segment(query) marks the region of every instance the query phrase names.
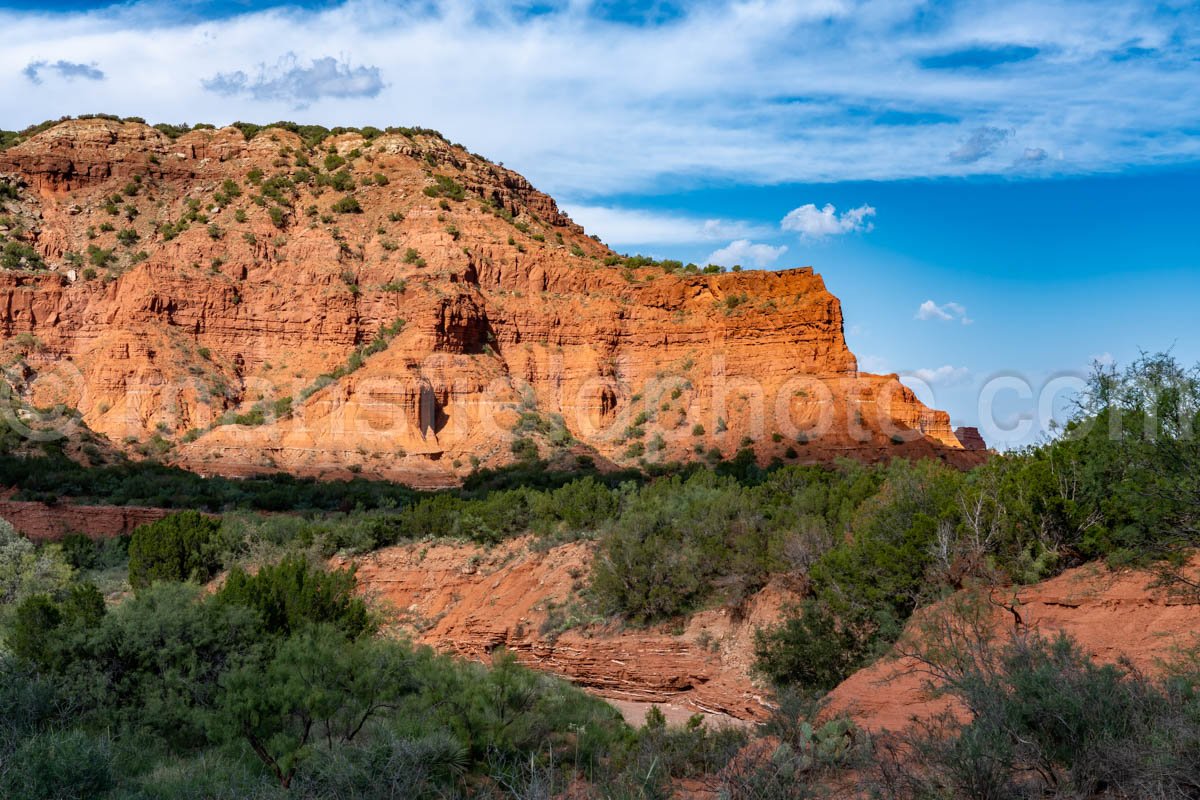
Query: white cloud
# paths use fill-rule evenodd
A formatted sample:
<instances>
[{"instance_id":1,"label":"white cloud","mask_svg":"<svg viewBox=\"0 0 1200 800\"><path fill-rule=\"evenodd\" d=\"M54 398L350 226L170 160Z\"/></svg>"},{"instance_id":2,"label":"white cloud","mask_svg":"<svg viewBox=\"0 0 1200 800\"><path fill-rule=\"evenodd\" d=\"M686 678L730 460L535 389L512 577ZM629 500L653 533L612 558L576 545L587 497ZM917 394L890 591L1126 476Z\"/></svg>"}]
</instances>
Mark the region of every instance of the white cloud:
<instances>
[{"instance_id":1,"label":"white cloud","mask_svg":"<svg viewBox=\"0 0 1200 800\"><path fill-rule=\"evenodd\" d=\"M923 368L912 371L911 376L929 385L952 386L962 385L969 382L971 373L967 367L957 367L950 365L945 365L934 369Z\"/></svg>"},{"instance_id":2,"label":"white cloud","mask_svg":"<svg viewBox=\"0 0 1200 800\"><path fill-rule=\"evenodd\" d=\"M739 239L709 255L706 263L728 266L740 265L747 267L768 267L775 263L787 250L786 246L776 246L754 243L747 239Z\"/></svg>"},{"instance_id":3,"label":"white cloud","mask_svg":"<svg viewBox=\"0 0 1200 800\"><path fill-rule=\"evenodd\" d=\"M968 317L966 308L957 302L948 302L940 306L931 299L923 302L916 313L915 318L919 320L928 321L932 320L947 321L959 320L964 325L971 325L975 321Z\"/></svg>"},{"instance_id":4,"label":"white cloud","mask_svg":"<svg viewBox=\"0 0 1200 800\"><path fill-rule=\"evenodd\" d=\"M784 230L796 232L808 238L814 239L860 231L870 231L874 226L866 219L875 215L876 210L868 205L863 205L838 215L834 206L829 203L819 210L815 204L809 203L792 210L781 220L781 226Z\"/></svg>"},{"instance_id":5,"label":"white cloud","mask_svg":"<svg viewBox=\"0 0 1200 800\"><path fill-rule=\"evenodd\" d=\"M206 90L228 97L242 95L261 101L283 100L301 109L316 101L325 98L341 99L363 97L377 97L384 87L379 68L371 66L352 67L348 62L329 57L313 59L310 66L304 66L294 53L288 53L280 58L275 65L258 64L254 78L249 77L244 71L222 72L200 82Z\"/></svg>"},{"instance_id":6,"label":"white cloud","mask_svg":"<svg viewBox=\"0 0 1200 800\"><path fill-rule=\"evenodd\" d=\"M39 85L43 84L43 73L50 72L65 80L72 81L76 79L82 79L94 81L104 80L105 74L95 63L87 64L59 60L53 63L45 61L34 61L29 63L22 72L32 84Z\"/></svg>"},{"instance_id":7,"label":"white cloud","mask_svg":"<svg viewBox=\"0 0 1200 800\"><path fill-rule=\"evenodd\" d=\"M678 245L746 238L771 234L771 229L744 221L696 218L683 215L606 206L566 203L562 207L574 221L582 225L591 233L597 234L611 246L650 245Z\"/></svg>"},{"instance_id":8,"label":"white cloud","mask_svg":"<svg viewBox=\"0 0 1200 800\"><path fill-rule=\"evenodd\" d=\"M890 366L888 360L883 357L875 355L865 355L858 358L859 369L865 372L879 374L887 374L891 372Z\"/></svg>"},{"instance_id":9,"label":"white cloud","mask_svg":"<svg viewBox=\"0 0 1200 800\"><path fill-rule=\"evenodd\" d=\"M954 149L948 155L949 161L960 164L973 164L994 153L1013 133L1012 131L993 127L982 127L975 130Z\"/></svg>"},{"instance_id":10,"label":"white cloud","mask_svg":"<svg viewBox=\"0 0 1200 800\"><path fill-rule=\"evenodd\" d=\"M1156 4L1137 0L1020 0L939 4L936 15L920 0L856 3L845 0L710 0L660 24L639 26L598 19L599 3L575 0L544 4L547 13L530 13L531 3L501 0L427 0L410 3L358 0L311 9L268 9L223 19L201 19L198 4L143 0L83 12L0 11L0 99L6 129L94 110L175 122L293 119L329 125L424 124L520 171L541 188L584 201L591 197L709 181L767 184L1009 173L1029 150L1051 153L1032 174L1080 174L1124 167L1187 163L1200 159L1200 68L1196 45L1200 11L1193 3ZM358 75L368 90L305 93L306 87L259 91L255 63L273 64L291 52L304 65L345 52L388 83L373 97L374 76ZM951 54L981 47L1036 46L1038 57L990 68L922 67L929 54ZM86 99L69 80L30 84L25 67L67 55L77 64L101 64L109 80L89 82ZM223 88L242 87L246 90L228 97L203 89L202 81L224 74ZM1136 43L1138 58L1123 57Z\"/></svg>"}]
</instances>

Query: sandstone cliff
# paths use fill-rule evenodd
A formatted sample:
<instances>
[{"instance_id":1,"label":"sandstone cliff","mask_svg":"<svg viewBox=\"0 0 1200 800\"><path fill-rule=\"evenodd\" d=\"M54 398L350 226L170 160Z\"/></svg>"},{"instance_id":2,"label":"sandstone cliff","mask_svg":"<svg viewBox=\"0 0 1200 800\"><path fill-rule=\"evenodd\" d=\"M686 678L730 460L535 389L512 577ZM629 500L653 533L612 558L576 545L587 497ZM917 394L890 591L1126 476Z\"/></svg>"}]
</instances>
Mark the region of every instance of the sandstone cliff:
<instances>
[{"instance_id":1,"label":"sandstone cliff","mask_svg":"<svg viewBox=\"0 0 1200 800\"><path fill-rule=\"evenodd\" d=\"M9 381L32 408L62 403L79 411L87 425L127 450L152 437L174 462L205 472L236 474L282 469L309 474L363 473L430 486L451 484L478 464L497 465L513 460L513 439L527 439L548 457L577 443L616 463L694 458L716 449L726 457L750 443L760 460L825 461L842 455L864 459L935 455L966 465L982 457L959 443L945 413L925 408L895 377L861 374L843 336L841 307L812 269L703 275L624 263L570 220L522 177L427 132L334 135L313 148L287 129L266 129L248 141L239 129L195 130L174 139L141 123L93 119L64 122L0 153L0 235L7 269L0 270L0 324Z\"/></svg>"}]
</instances>

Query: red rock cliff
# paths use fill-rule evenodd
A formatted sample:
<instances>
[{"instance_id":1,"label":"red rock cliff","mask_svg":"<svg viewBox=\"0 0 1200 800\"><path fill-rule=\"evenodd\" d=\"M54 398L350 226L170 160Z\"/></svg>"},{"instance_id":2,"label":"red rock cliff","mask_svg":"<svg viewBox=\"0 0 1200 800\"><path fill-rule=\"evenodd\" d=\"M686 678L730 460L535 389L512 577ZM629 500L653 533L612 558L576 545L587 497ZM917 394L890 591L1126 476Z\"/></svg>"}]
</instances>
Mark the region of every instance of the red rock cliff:
<instances>
[{"instance_id":1,"label":"red rock cliff","mask_svg":"<svg viewBox=\"0 0 1200 800\"><path fill-rule=\"evenodd\" d=\"M193 131L174 140L146 125L97 119L66 122L0 153L0 179L17 190L0 217L0 234L37 252L46 270L26 258L0 273L0 333L21 369L10 378L26 402L37 407L59 402L78 409L89 426L125 447L156 435L174 444L169 458L197 470L232 474L279 469L315 474L358 472L432 485L452 483L476 465L510 462L513 438L530 438L546 457L579 442L605 458L621 462L688 458L717 449L728 457L750 440L759 457L818 462L844 455L865 459L935 454L964 465L982 457L961 447L945 413L927 409L895 377L861 374L843 336L841 307L812 269L704 275L604 264L614 257L519 176L430 134L338 135L311 149L294 133L271 128L248 141L237 128Z\"/></svg>"}]
</instances>

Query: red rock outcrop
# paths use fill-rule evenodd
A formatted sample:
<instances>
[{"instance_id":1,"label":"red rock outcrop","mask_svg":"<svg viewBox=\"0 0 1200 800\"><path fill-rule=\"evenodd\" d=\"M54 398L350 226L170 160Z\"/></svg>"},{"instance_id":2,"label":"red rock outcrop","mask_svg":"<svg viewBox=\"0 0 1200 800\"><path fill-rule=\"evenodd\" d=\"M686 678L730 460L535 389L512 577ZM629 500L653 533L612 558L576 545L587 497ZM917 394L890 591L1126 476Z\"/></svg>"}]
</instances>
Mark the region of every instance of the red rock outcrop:
<instances>
[{"instance_id":1,"label":"red rock outcrop","mask_svg":"<svg viewBox=\"0 0 1200 800\"><path fill-rule=\"evenodd\" d=\"M748 720L759 719L767 713L769 696L751 679L754 629L775 622L783 604L798 600L794 594L772 584L738 608L721 608L700 612L678 631L660 627L628 630L588 617L576 594L584 584L592 556L592 545L583 541L541 550L527 537L489 548L445 543L402 545L354 559L361 591L391 610L397 628L421 643L468 658L484 661L495 648L507 648L524 664L562 677L608 699L670 705L681 709Z\"/></svg>"},{"instance_id":2,"label":"red rock outcrop","mask_svg":"<svg viewBox=\"0 0 1200 800\"><path fill-rule=\"evenodd\" d=\"M3 499L0 503L0 517L10 523L18 533L36 542L56 541L71 533L81 533L95 539L110 538L130 533L140 525L156 521L173 512L169 509L112 505L90 506L65 504L49 505L44 503Z\"/></svg>"},{"instance_id":3,"label":"red rock outcrop","mask_svg":"<svg viewBox=\"0 0 1200 800\"><path fill-rule=\"evenodd\" d=\"M1068 570L1045 582L1014 589L992 589L997 605L993 620L999 639L1013 629L1014 619L1004 606L1016 607L1022 624L1050 637L1061 631L1074 639L1092 658L1107 664L1124 659L1152 675L1176 647L1184 649L1200 644L1200 599L1194 592L1184 596L1156 586L1156 576L1147 570L1113 570L1097 562ZM915 719L926 719L956 706L952 698L931 696L929 675L911 658L890 658L854 674L831 693L826 714L847 713L867 730L904 730ZM1192 578L1200 576L1200 557L1193 560L1189 571ZM910 623L905 636L919 636L918 623ZM935 606L918 612L918 618L938 611L945 606Z\"/></svg>"},{"instance_id":4,"label":"red rock outcrop","mask_svg":"<svg viewBox=\"0 0 1200 800\"><path fill-rule=\"evenodd\" d=\"M79 410L88 425L124 448L157 435L174 443L171 459L199 471L238 474L275 470L334 475L358 472L432 486L451 484L476 465L511 461L514 436L531 437L546 454L577 441L617 462L686 459L717 449L726 457L751 442L759 458L819 462L843 455L864 459L935 455L965 466L982 458L959 443L946 414L926 408L895 377L861 374L843 336L841 306L811 269L702 275L625 265L572 222L523 178L430 134L337 135L310 149L295 133L269 128L248 141L238 129L197 130L173 140L143 124L91 119L63 123L0 153L0 179L20 189L8 204L8 238L33 247L49 269L0 272L0 335L27 337L19 391L30 406L64 403Z\"/></svg>"},{"instance_id":5,"label":"red rock outcrop","mask_svg":"<svg viewBox=\"0 0 1200 800\"><path fill-rule=\"evenodd\" d=\"M960 442L964 449L972 451L984 452L988 449L985 441L977 428L973 427L959 427L954 430L954 437Z\"/></svg>"}]
</instances>

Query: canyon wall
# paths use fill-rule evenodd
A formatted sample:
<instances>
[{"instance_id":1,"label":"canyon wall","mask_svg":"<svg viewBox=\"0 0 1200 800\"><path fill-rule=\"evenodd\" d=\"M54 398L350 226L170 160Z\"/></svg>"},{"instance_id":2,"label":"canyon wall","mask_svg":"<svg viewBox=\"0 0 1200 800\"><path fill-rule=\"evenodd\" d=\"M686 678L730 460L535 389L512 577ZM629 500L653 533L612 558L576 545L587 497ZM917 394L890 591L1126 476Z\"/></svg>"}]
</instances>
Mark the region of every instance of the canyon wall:
<instances>
[{"instance_id":1,"label":"canyon wall","mask_svg":"<svg viewBox=\"0 0 1200 800\"><path fill-rule=\"evenodd\" d=\"M172 513L171 509L112 505L90 506L65 504L49 505L39 502L0 499L0 517L10 523L19 534L35 542L57 541L68 534L81 533L95 539L110 538L128 534L140 525L156 521Z\"/></svg>"}]
</instances>

